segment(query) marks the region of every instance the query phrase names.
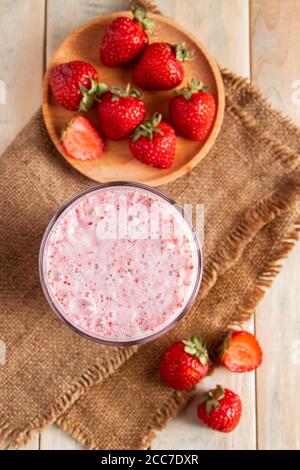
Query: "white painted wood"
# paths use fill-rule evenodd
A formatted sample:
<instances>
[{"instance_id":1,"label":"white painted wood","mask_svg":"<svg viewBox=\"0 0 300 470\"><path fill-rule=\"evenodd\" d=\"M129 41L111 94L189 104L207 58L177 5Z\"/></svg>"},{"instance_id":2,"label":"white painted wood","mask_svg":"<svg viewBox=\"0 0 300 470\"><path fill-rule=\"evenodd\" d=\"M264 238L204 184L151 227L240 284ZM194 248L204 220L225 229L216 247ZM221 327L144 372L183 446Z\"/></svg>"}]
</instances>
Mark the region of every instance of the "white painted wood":
<instances>
[{"instance_id":1,"label":"white painted wood","mask_svg":"<svg viewBox=\"0 0 300 470\"><path fill-rule=\"evenodd\" d=\"M43 432L40 437L40 450L82 450L82 446L66 433L59 428L54 425L52 425Z\"/></svg>"},{"instance_id":2,"label":"white painted wood","mask_svg":"<svg viewBox=\"0 0 300 470\"><path fill-rule=\"evenodd\" d=\"M214 55L220 66L226 67L238 74L245 76L249 76L249 9L248 0L191 0L187 1L173 0L157 0L156 3L162 12L171 17L196 36Z\"/></svg>"},{"instance_id":3,"label":"white painted wood","mask_svg":"<svg viewBox=\"0 0 300 470\"><path fill-rule=\"evenodd\" d=\"M264 362L257 372L257 414L258 448L263 450L278 449L300 449L300 412L299 399L300 377L300 327L299 310L300 302L299 279L300 247L299 243L284 264L285 265L272 287L258 307L256 314L256 330L264 352Z\"/></svg>"},{"instance_id":4,"label":"white painted wood","mask_svg":"<svg viewBox=\"0 0 300 470\"><path fill-rule=\"evenodd\" d=\"M41 81L43 73L44 14L44 0L0 0L0 17L1 21L0 36L1 60L0 72L1 88L6 91L6 104L1 104L5 100L0 98L0 122L1 129L0 152L2 152L38 107L41 101Z\"/></svg>"},{"instance_id":5,"label":"white painted wood","mask_svg":"<svg viewBox=\"0 0 300 470\"><path fill-rule=\"evenodd\" d=\"M257 410L258 444L259 449L300 449L300 410L298 394L300 386L300 323L299 319L300 301L299 281L300 249L299 244L291 254L278 277L258 308L256 316L256 330L265 354L264 363L257 372ZM291 117L300 125L300 102L293 100L292 94L295 89L295 81L300 79L299 49L300 45L300 2L296 0L282 0L262 1L254 0L251 5L252 19L251 23L252 35L252 73L255 81L269 97L273 104Z\"/></svg>"},{"instance_id":6,"label":"white painted wood","mask_svg":"<svg viewBox=\"0 0 300 470\"><path fill-rule=\"evenodd\" d=\"M47 35L46 52L47 64L57 47L70 32L85 22L97 16L103 15L115 11L126 10L130 0L70 0L62 3L61 0L48 0L47 7Z\"/></svg>"},{"instance_id":7,"label":"white painted wood","mask_svg":"<svg viewBox=\"0 0 300 470\"><path fill-rule=\"evenodd\" d=\"M1 131L0 152L2 152L39 106L41 99L41 81L43 73L44 20L44 0L16 0L12 2L8 0L1 0L0 5L0 16L1 20L0 37L1 64L0 71L0 77L2 94L0 96L0 125ZM27 450L37 450L39 446L39 436L37 435L26 447ZM5 97L3 92L5 89Z\"/></svg>"}]
</instances>

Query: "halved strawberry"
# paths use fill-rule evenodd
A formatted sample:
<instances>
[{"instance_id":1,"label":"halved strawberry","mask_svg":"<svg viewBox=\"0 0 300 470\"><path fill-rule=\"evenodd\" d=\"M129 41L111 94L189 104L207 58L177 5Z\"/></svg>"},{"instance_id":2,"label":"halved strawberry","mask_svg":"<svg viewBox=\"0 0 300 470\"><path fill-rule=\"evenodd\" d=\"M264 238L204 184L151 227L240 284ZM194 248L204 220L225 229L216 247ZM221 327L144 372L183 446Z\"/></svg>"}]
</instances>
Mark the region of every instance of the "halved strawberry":
<instances>
[{"instance_id":1,"label":"halved strawberry","mask_svg":"<svg viewBox=\"0 0 300 470\"><path fill-rule=\"evenodd\" d=\"M220 361L225 367L234 372L247 372L256 369L261 364L263 355L262 350L256 338L252 333L245 331L232 331L227 336L223 344Z\"/></svg>"},{"instance_id":2,"label":"halved strawberry","mask_svg":"<svg viewBox=\"0 0 300 470\"><path fill-rule=\"evenodd\" d=\"M63 132L61 138L62 146L67 155L78 160L95 160L100 158L104 152L104 143L96 127L90 119L84 116L79 116L74 117Z\"/></svg>"}]
</instances>

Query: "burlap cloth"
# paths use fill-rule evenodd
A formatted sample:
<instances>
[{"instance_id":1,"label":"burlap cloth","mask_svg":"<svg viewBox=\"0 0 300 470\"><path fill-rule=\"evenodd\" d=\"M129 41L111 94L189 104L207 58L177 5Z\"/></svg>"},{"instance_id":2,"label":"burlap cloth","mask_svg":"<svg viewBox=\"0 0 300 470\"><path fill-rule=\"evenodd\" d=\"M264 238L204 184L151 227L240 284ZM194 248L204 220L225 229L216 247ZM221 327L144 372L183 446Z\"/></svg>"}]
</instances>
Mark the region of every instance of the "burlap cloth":
<instances>
[{"instance_id":1,"label":"burlap cloth","mask_svg":"<svg viewBox=\"0 0 300 470\"><path fill-rule=\"evenodd\" d=\"M1 157L1 262L0 266L1 288L0 339L6 343L6 365L0 365L0 444L2 448L24 445L36 431L40 431L48 424L56 422L89 449L129 449L146 448L153 436L185 403L190 394L174 392L160 382L158 372L159 356L172 340L196 334L205 339L212 354L229 326L240 323L248 318L279 269L279 263L297 239L300 219L300 132L295 126L270 107L260 93L240 78L223 71L226 94L226 113L221 133L214 147L206 157L191 173L160 189L180 203L205 203L205 263L203 284L195 305L182 322L166 336L142 347L121 348L102 346L82 338L63 325L50 310L39 285L38 268L38 253L43 231L54 212L68 197L93 184L71 168L55 150L47 134L40 110L31 120Z\"/></svg>"}]
</instances>

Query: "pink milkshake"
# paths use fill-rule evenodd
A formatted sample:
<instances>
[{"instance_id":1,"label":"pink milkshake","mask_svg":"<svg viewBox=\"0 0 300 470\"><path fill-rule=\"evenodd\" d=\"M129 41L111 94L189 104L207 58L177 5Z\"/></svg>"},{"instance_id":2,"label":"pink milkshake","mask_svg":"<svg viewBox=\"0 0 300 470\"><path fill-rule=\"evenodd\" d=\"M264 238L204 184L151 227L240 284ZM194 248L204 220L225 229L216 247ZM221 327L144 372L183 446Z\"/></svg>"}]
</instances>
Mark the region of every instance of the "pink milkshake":
<instances>
[{"instance_id":1,"label":"pink milkshake","mask_svg":"<svg viewBox=\"0 0 300 470\"><path fill-rule=\"evenodd\" d=\"M191 225L174 203L161 193L149 187L133 183L113 183L93 188L78 195L64 206L50 222L43 239L40 255L40 271L43 290L53 310L68 324L81 334L100 342L119 345L139 343L153 339L168 330L190 307L196 296L200 283L202 268L201 252L199 242Z\"/></svg>"}]
</instances>

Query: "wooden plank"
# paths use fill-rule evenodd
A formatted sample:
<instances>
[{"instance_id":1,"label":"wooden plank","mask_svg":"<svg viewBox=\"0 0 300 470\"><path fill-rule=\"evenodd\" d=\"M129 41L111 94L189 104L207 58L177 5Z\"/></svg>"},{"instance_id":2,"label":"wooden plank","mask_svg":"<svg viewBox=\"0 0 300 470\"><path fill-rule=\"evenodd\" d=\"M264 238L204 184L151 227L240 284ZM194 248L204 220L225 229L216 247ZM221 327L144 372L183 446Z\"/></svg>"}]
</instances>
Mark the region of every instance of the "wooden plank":
<instances>
[{"instance_id":1,"label":"wooden plank","mask_svg":"<svg viewBox=\"0 0 300 470\"><path fill-rule=\"evenodd\" d=\"M158 0L156 3L162 12L174 19L184 27L195 35L213 54L220 66L228 68L236 73L246 77L249 76L249 11L248 0L204 0L200 1L194 0L184 2L177 0Z\"/></svg>"},{"instance_id":2,"label":"wooden plank","mask_svg":"<svg viewBox=\"0 0 300 470\"><path fill-rule=\"evenodd\" d=\"M6 89L6 104L1 104L5 100L0 100L0 120L1 131L0 152L2 152L38 107L41 102L41 89L40 85L43 73L44 31L44 0L16 0L12 2L8 0L1 0L0 9L1 26L0 30L1 60L0 80L2 84L2 89Z\"/></svg>"},{"instance_id":3,"label":"wooden plank","mask_svg":"<svg viewBox=\"0 0 300 470\"><path fill-rule=\"evenodd\" d=\"M0 5L0 18L2 19L0 31L1 57L1 67L0 76L2 92L5 88L5 94L0 95L0 121L1 131L0 152L2 152L39 106L41 101L41 81L43 74L44 30L44 14L45 4L44 0L16 0L12 2L8 0L1 0ZM26 450L39 450L39 434L26 446Z\"/></svg>"},{"instance_id":4,"label":"wooden plank","mask_svg":"<svg viewBox=\"0 0 300 470\"><path fill-rule=\"evenodd\" d=\"M48 0L47 11L47 35L46 50L47 64L57 47L70 32L85 22L97 16L103 15L115 11L126 10L129 3L127 0L69 0L63 3L59 0Z\"/></svg>"},{"instance_id":5,"label":"wooden plank","mask_svg":"<svg viewBox=\"0 0 300 470\"><path fill-rule=\"evenodd\" d=\"M82 446L76 442L73 438L54 425L53 425L48 428L41 434L40 441L40 450L82 450Z\"/></svg>"},{"instance_id":6,"label":"wooden plank","mask_svg":"<svg viewBox=\"0 0 300 470\"><path fill-rule=\"evenodd\" d=\"M196 35L213 54L220 65L227 67L236 73L246 77L250 75L249 42L249 6L247 0L206 0L199 2L195 1L185 2L170 0L161 0L156 2L163 12L171 16ZM157 438L153 443L152 449L222 449L226 450L239 449L256 449L255 388L255 373L238 375L232 374L224 369L219 369L211 377L207 378L199 388L199 392L214 386L219 383L238 392L241 396L244 404L243 418L237 430L229 435L214 432L200 425L196 416L196 406L199 394L195 398L178 417L173 420L164 430L157 434ZM253 320L246 325L248 330L253 331Z\"/></svg>"},{"instance_id":7,"label":"wooden plank","mask_svg":"<svg viewBox=\"0 0 300 470\"><path fill-rule=\"evenodd\" d=\"M257 408L258 448L263 449L297 449L300 444L300 408L297 404L298 399L297 392L300 387L300 376L299 372L300 362L300 326L299 319L300 297L299 286L300 246L298 245L285 263L283 269L257 310L256 321L256 330L265 354L264 364L257 372ZM300 124L300 104L294 100L292 94L300 76L299 50L300 46L300 3L296 0L251 0L251 60L252 78L269 97L274 106L282 110Z\"/></svg>"}]
</instances>

